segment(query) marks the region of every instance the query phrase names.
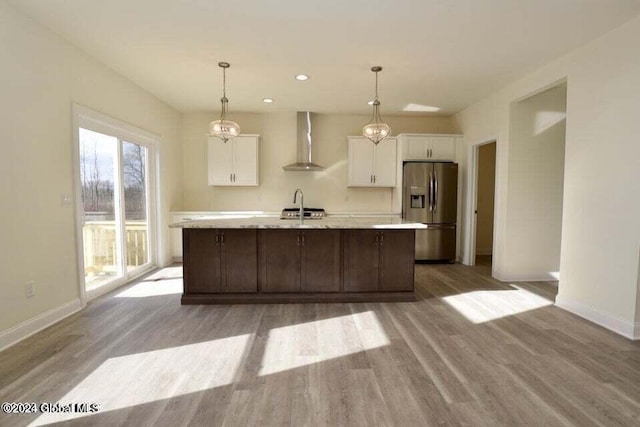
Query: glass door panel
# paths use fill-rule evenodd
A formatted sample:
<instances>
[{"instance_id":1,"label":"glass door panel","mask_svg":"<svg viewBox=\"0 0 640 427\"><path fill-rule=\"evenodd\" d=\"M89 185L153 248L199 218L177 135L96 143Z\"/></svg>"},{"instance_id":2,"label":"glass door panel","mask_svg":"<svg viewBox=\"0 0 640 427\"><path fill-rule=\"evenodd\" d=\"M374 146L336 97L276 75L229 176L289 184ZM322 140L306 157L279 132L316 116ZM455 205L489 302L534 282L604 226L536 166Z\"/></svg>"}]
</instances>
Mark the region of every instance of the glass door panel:
<instances>
[{"instance_id":1,"label":"glass door panel","mask_svg":"<svg viewBox=\"0 0 640 427\"><path fill-rule=\"evenodd\" d=\"M81 194L83 210L82 226L83 249L84 247L85 286L87 290L91 290L120 278L123 276L121 238L119 195L120 190L119 181L118 154L119 146L117 138L82 128L79 131L79 139Z\"/></svg>"},{"instance_id":2,"label":"glass door panel","mask_svg":"<svg viewBox=\"0 0 640 427\"><path fill-rule=\"evenodd\" d=\"M126 269L129 273L150 262L149 251L149 231L147 185L147 147L129 142L123 142L123 152L122 156L123 170L125 237Z\"/></svg>"}]
</instances>

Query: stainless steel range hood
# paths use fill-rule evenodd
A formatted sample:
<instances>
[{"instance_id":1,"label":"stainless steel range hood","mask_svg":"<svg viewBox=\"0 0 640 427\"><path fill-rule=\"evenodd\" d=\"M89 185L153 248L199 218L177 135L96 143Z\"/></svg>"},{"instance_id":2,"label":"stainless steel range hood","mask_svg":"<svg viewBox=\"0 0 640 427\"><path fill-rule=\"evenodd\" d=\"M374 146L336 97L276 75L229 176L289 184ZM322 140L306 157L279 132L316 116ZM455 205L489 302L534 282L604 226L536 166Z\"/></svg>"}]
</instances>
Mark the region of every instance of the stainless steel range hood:
<instances>
[{"instance_id":1,"label":"stainless steel range hood","mask_svg":"<svg viewBox=\"0 0 640 427\"><path fill-rule=\"evenodd\" d=\"M287 165L282 168L286 171L323 171L325 168L312 162L312 118L313 114L310 112L297 112L297 162Z\"/></svg>"}]
</instances>

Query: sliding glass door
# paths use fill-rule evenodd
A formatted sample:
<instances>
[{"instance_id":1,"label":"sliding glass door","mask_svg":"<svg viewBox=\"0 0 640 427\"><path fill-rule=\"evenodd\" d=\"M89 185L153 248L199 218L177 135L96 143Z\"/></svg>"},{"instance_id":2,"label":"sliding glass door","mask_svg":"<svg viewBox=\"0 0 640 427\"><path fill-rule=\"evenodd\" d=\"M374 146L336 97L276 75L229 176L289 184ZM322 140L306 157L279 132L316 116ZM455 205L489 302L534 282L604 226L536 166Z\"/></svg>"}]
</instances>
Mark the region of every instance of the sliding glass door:
<instances>
[{"instance_id":1,"label":"sliding glass door","mask_svg":"<svg viewBox=\"0 0 640 427\"><path fill-rule=\"evenodd\" d=\"M119 142L117 138L80 128L80 160L81 190L83 214L82 222L83 226L82 232L84 251L85 287L89 290L99 287L112 281L123 277L122 260L121 254L123 250L121 243L119 194L117 194L119 188L118 153Z\"/></svg>"},{"instance_id":2,"label":"sliding glass door","mask_svg":"<svg viewBox=\"0 0 640 427\"><path fill-rule=\"evenodd\" d=\"M84 283L86 292L91 293L106 287L114 287L143 272L152 266L153 245L150 220L152 216L149 171L151 146L133 138L120 138L117 131L90 125L83 128L82 122L78 129L78 149L81 208L82 260L84 267Z\"/></svg>"},{"instance_id":3,"label":"sliding glass door","mask_svg":"<svg viewBox=\"0 0 640 427\"><path fill-rule=\"evenodd\" d=\"M124 232L125 265L128 273L134 272L141 267L146 266L149 262L149 235L148 210L149 212L147 189L147 147L131 142L122 142L123 197L124 207Z\"/></svg>"}]
</instances>

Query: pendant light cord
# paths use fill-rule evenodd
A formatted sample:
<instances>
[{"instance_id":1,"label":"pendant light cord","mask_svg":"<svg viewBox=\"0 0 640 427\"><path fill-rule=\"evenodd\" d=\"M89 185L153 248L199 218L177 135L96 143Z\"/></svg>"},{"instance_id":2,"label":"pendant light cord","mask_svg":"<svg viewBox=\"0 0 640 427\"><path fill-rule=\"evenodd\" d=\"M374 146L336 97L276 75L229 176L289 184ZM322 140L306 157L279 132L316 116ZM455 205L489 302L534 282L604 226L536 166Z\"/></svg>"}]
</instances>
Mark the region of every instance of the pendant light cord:
<instances>
[{"instance_id":1,"label":"pendant light cord","mask_svg":"<svg viewBox=\"0 0 640 427\"><path fill-rule=\"evenodd\" d=\"M227 68L223 67L223 98L226 98L226 69Z\"/></svg>"},{"instance_id":2,"label":"pendant light cord","mask_svg":"<svg viewBox=\"0 0 640 427\"><path fill-rule=\"evenodd\" d=\"M221 100L222 105L222 109L220 119L221 121L225 120L226 116L226 109L228 100L226 97L226 67L222 67L223 71L223 96Z\"/></svg>"},{"instance_id":3,"label":"pendant light cord","mask_svg":"<svg viewBox=\"0 0 640 427\"><path fill-rule=\"evenodd\" d=\"M374 71L375 75L375 97L373 102L373 106L372 117L371 122L380 122L381 120L379 112L379 107L378 86L378 75L379 71Z\"/></svg>"},{"instance_id":4,"label":"pendant light cord","mask_svg":"<svg viewBox=\"0 0 640 427\"><path fill-rule=\"evenodd\" d=\"M376 71L375 74L375 100L378 100L378 71Z\"/></svg>"}]
</instances>

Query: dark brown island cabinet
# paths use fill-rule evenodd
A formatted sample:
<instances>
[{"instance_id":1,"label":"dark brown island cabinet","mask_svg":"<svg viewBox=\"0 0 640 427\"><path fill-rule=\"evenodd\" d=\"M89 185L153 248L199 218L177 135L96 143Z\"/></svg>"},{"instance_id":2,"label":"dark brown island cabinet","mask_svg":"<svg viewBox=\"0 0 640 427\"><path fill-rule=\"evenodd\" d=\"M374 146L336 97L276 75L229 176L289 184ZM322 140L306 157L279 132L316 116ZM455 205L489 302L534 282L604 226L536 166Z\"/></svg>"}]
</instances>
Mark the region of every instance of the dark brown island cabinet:
<instances>
[{"instance_id":1,"label":"dark brown island cabinet","mask_svg":"<svg viewBox=\"0 0 640 427\"><path fill-rule=\"evenodd\" d=\"M257 255L256 251L257 237L256 230L246 229L183 229L183 249L185 254L183 263L184 289L184 294L211 294L256 293L258 289L257 272Z\"/></svg>"},{"instance_id":2,"label":"dark brown island cabinet","mask_svg":"<svg viewBox=\"0 0 640 427\"><path fill-rule=\"evenodd\" d=\"M183 228L183 241L184 291L181 304L214 304L324 302L415 301L414 284L415 229L298 229L294 228L244 229Z\"/></svg>"},{"instance_id":3,"label":"dark brown island cabinet","mask_svg":"<svg viewBox=\"0 0 640 427\"><path fill-rule=\"evenodd\" d=\"M345 248L344 252L345 274L344 286L346 292L368 292L413 291L414 287L414 230L408 230L381 231L375 230L346 230L345 235ZM412 256L407 256L408 252Z\"/></svg>"}]
</instances>

